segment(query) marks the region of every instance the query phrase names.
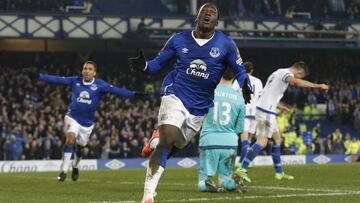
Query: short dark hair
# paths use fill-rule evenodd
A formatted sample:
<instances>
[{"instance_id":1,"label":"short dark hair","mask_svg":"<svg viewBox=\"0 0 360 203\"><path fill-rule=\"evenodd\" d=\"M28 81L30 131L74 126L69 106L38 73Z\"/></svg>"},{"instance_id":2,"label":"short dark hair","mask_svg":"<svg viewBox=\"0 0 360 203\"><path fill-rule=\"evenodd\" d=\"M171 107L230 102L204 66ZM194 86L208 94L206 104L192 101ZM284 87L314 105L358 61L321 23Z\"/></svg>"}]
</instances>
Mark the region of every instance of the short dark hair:
<instances>
[{"instance_id":1,"label":"short dark hair","mask_svg":"<svg viewBox=\"0 0 360 203\"><path fill-rule=\"evenodd\" d=\"M201 5L197 13L198 15L199 13L203 7L207 6L208 5L215 7L217 11L217 19L218 21L220 17L220 13L219 8L214 2L206 2L208 3L203 3L205 4Z\"/></svg>"},{"instance_id":2,"label":"short dark hair","mask_svg":"<svg viewBox=\"0 0 360 203\"><path fill-rule=\"evenodd\" d=\"M97 64L93 61L89 60L87 61L86 62L85 60L84 65L86 64L90 64L94 66L96 72L97 68Z\"/></svg>"},{"instance_id":3,"label":"short dark hair","mask_svg":"<svg viewBox=\"0 0 360 203\"><path fill-rule=\"evenodd\" d=\"M243 63L243 67L244 66L247 73L251 73L252 72L254 68L252 67L254 67L252 62L251 61L247 61Z\"/></svg>"},{"instance_id":4,"label":"short dark hair","mask_svg":"<svg viewBox=\"0 0 360 203\"><path fill-rule=\"evenodd\" d=\"M295 62L293 65L293 67L297 68L295 69L300 69L304 70L305 75L308 75L309 73L309 68L307 64L303 61L297 61L299 62Z\"/></svg>"},{"instance_id":5,"label":"short dark hair","mask_svg":"<svg viewBox=\"0 0 360 203\"><path fill-rule=\"evenodd\" d=\"M224 78L222 79L228 80L232 80L235 76L235 75L232 70L228 67L229 68L226 68L225 72L224 72L222 77Z\"/></svg>"}]
</instances>

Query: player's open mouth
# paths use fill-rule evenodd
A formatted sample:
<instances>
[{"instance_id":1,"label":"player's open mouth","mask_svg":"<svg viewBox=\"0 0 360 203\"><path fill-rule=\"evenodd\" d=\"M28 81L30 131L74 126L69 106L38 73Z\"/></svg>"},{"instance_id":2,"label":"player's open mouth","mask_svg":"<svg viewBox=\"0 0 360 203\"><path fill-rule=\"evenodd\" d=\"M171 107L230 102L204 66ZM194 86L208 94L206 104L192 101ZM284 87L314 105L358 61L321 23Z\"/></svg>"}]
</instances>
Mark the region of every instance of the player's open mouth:
<instances>
[{"instance_id":1,"label":"player's open mouth","mask_svg":"<svg viewBox=\"0 0 360 203\"><path fill-rule=\"evenodd\" d=\"M208 17L204 17L203 19L203 23L206 24L208 24L210 22L210 18Z\"/></svg>"}]
</instances>

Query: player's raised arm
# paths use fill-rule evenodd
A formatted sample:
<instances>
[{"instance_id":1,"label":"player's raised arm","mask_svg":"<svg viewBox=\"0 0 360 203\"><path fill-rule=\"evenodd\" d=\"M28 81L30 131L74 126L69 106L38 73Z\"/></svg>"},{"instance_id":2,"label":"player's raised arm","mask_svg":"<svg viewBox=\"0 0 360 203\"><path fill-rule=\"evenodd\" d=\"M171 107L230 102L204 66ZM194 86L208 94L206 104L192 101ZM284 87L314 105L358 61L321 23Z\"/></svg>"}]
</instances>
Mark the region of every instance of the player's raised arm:
<instances>
[{"instance_id":1,"label":"player's raised arm","mask_svg":"<svg viewBox=\"0 0 360 203\"><path fill-rule=\"evenodd\" d=\"M140 99L144 98L149 95L148 94L140 92L136 92L121 88L115 86L107 83L105 81L105 85L101 89L103 93L110 93L114 94L119 97L135 98Z\"/></svg>"},{"instance_id":2,"label":"player's raised arm","mask_svg":"<svg viewBox=\"0 0 360 203\"><path fill-rule=\"evenodd\" d=\"M308 75L309 71L308 72L308 67L306 63L302 61L300 61L295 63L289 68L289 69L292 74L288 73L288 74L283 76L282 80L285 82L287 82L291 85L293 86L306 88L319 89L324 92L327 92L329 88L329 86L325 84L319 84L310 82L302 79L303 78Z\"/></svg>"},{"instance_id":3,"label":"player's raised arm","mask_svg":"<svg viewBox=\"0 0 360 203\"><path fill-rule=\"evenodd\" d=\"M155 58L151 60L147 61L145 55L144 57L143 51L140 51L139 55L136 57L132 57L128 59L129 61L129 66L132 71L145 72L149 74L156 74L161 71L170 60L175 56L176 52L174 45L174 34L167 42L165 45Z\"/></svg>"},{"instance_id":4,"label":"player's raised arm","mask_svg":"<svg viewBox=\"0 0 360 203\"><path fill-rule=\"evenodd\" d=\"M287 82L288 81L290 85L299 87L308 88L319 89L325 92L327 92L329 88L329 86L325 84L320 84L314 83L301 79L293 77L292 78L291 76L287 78Z\"/></svg>"},{"instance_id":5,"label":"player's raised arm","mask_svg":"<svg viewBox=\"0 0 360 203\"><path fill-rule=\"evenodd\" d=\"M40 73L39 76L39 81L47 82L49 83L56 84L71 85L75 79L77 77L66 77L58 76L43 74Z\"/></svg>"},{"instance_id":6,"label":"player's raised arm","mask_svg":"<svg viewBox=\"0 0 360 203\"><path fill-rule=\"evenodd\" d=\"M251 102L251 94L253 93L251 87L251 83L247 73L243 65L242 66L243 62L240 53L235 43L236 42L231 41L233 42L229 45L228 62L228 63L232 69L236 76L236 78L239 84L242 89L243 96L246 104Z\"/></svg>"}]
</instances>

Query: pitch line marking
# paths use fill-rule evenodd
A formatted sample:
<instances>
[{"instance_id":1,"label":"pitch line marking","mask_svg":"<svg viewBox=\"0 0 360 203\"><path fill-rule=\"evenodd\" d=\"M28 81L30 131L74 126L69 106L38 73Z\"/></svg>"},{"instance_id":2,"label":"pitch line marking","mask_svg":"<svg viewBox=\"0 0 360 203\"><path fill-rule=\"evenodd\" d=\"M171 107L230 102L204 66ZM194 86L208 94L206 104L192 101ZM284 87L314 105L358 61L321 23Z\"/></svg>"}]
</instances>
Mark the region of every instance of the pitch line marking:
<instances>
[{"instance_id":1,"label":"pitch line marking","mask_svg":"<svg viewBox=\"0 0 360 203\"><path fill-rule=\"evenodd\" d=\"M340 193L358 193L359 191L348 190L328 189L307 188L288 187L272 186L264 186L266 185L260 186L256 186L248 185L248 188L261 189L277 190L290 191L302 191L315 192L326 192L331 193L329 192ZM79 180L82 182L99 182L111 184L124 184L128 185L139 184L139 182L123 181L113 181L107 180L107 181L84 179ZM196 184L173 183L161 183L160 181L159 185L180 186L185 186L194 185L195 188L198 185ZM48 177L41 177L23 176L13 176L16 178L24 178L39 179L56 180L56 177L52 178Z\"/></svg>"},{"instance_id":2,"label":"pitch line marking","mask_svg":"<svg viewBox=\"0 0 360 203\"><path fill-rule=\"evenodd\" d=\"M262 196L258 195L248 196L225 197L211 198L191 198L187 199L169 200L159 200L156 202L192 202L207 201L226 200L232 200L251 199L271 199L280 198L299 197L310 197L329 196L334 196L353 195L360 195L360 191L358 192L350 192L352 193L347 192L329 193L314 193L296 194L276 195L271 195L265 196L267 195Z\"/></svg>"},{"instance_id":3,"label":"pitch line marking","mask_svg":"<svg viewBox=\"0 0 360 203\"><path fill-rule=\"evenodd\" d=\"M327 193L314 193L296 194L276 195L258 195L244 196L226 197L206 198L199 198L179 199L158 200L155 202L195 202L212 201L231 200L252 199L274 199L281 198L302 197L312 197L329 196L333 196L354 195L360 195L360 191L356 192L347 192ZM131 200L129 201L111 201L91 202L92 203L135 203L136 201Z\"/></svg>"}]
</instances>

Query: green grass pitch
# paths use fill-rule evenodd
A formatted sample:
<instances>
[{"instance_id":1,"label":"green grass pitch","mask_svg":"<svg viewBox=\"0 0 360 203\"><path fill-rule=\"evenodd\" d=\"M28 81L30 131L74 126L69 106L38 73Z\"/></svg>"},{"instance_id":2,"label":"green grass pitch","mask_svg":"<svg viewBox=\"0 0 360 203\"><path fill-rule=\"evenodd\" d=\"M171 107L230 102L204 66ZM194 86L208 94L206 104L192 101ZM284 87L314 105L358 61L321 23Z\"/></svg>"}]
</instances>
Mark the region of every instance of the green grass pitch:
<instances>
[{"instance_id":1,"label":"green grass pitch","mask_svg":"<svg viewBox=\"0 0 360 203\"><path fill-rule=\"evenodd\" d=\"M347 202L360 202L360 163L348 164L310 165L284 167L286 172L295 176L295 180L291 181L278 181L274 179L274 169L271 167L255 167L249 170L249 174L253 181L249 186L249 190L246 194L232 193L224 193L220 194L202 193L197 191L197 169L167 169L164 173L159 184L157 191L156 202L254 202L303 202L334 202L338 203ZM63 183L59 183L56 178L57 173L10 173L0 174L0 202L62 202L140 202L142 197L145 169L138 169L136 170L98 171L80 171L80 179L76 182L72 182L69 171L67 180Z\"/></svg>"}]
</instances>

